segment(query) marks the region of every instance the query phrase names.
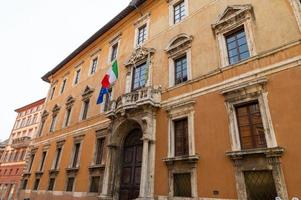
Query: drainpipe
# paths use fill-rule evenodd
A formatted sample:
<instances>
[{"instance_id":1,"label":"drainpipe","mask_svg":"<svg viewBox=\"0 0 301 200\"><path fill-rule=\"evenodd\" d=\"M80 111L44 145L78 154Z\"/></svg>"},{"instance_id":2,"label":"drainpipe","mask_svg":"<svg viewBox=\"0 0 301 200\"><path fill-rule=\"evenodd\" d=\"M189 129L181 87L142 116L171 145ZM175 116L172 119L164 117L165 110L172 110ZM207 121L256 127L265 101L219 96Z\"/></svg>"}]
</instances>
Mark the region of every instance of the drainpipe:
<instances>
[{"instance_id":1,"label":"drainpipe","mask_svg":"<svg viewBox=\"0 0 301 200\"><path fill-rule=\"evenodd\" d=\"M143 14L141 10L141 8L140 10L137 6L137 2L140 0L132 0L129 5L130 6L134 7L140 14L142 18Z\"/></svg>"}]
</instances>

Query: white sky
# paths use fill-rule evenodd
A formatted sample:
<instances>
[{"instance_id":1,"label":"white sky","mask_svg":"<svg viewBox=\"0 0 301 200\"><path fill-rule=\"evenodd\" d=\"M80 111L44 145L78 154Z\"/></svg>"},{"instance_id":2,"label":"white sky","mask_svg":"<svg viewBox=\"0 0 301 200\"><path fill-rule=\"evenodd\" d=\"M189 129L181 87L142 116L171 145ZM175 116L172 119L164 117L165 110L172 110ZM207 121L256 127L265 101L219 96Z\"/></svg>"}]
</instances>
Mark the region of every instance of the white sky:
<instances>
[{"instance_id":1,"label":"white sky","mask_svg":"<svg viewBox=\"0 0 301 200\"><path fill-rule=\"evenodd\" d=\"M40 99L46 96L48 89L48 84L42 81L41 77L60 62L87 39L129 4L130 0L113 0L109 1L105 0L0 0L0 90L1 94L0 109L0 140L8 139L15 120L16 114L13 110Z\"/></svg>"}]
</instances>

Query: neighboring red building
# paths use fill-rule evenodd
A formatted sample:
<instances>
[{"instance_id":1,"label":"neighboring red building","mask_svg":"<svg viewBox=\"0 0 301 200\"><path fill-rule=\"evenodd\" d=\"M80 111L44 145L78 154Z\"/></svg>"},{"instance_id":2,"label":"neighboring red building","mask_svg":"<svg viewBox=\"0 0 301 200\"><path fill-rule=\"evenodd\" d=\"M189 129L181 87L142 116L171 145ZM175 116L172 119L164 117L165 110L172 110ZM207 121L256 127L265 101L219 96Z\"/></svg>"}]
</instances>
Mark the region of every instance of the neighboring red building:
<instances>
[{"instance_id":1,"label":"neighboring red building","mask_svg":"<svg viewBox=\"0 0 301 200\"><path fill-rule=\"evenodd\" d=\"M22 107L15 110L18 114L13 128L10 137L6 143L1 144L0 165L0 200L7 200L14 199L16 192L20 186L21 179L24 171L26 154L32 138L34 137L39 125L40 118L41 112L44 107L45 98L44 98L37 101Z\"/></svg>"}]
</instances>

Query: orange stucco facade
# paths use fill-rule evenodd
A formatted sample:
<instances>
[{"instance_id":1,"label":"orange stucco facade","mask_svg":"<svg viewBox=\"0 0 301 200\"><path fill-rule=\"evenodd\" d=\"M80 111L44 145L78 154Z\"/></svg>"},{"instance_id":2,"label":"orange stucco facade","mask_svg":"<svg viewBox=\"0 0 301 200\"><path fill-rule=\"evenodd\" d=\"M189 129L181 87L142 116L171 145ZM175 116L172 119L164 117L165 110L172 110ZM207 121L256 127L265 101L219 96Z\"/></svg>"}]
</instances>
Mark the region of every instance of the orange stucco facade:
<instances>
[{"instance_id":1,"label":"orange stucco facade","mask_svg":"<svg viewBox=\"0 0 301 200\"><path fill-rule=\"evenodd\" d=\"M103 31L88 41L59 65L42 78L50 83L49 93L40 125L40 134L34 141L32 149L32 165L22 178L27 183L20 193L20 199L123 199L123 185L124 163L127 135L138 128L142 133L143 144L141 148L142 159L138 163L140 172L133 177L139 179L139 195L130 194L126 199L138 198L143 199L184 199L176 195L175 173L190 173L190 194L185 199L248 199L248 183L244 182L246 172L268 171L272 173L277 195L283 199L301 198L301 175L298 171L301 167L301 160L299 155L301 138L299 134L301 113L301 80L301 36L298 18L294 0L272 1L244 0L183 0L148 0L136 1L138 9L129 6ZM239 134L235 110L236 102L244 103L258 101L264 128L266 148L243 149L237 138ZM96 104L103 77L111 65L110 58L114 44L118 44L117 58L119 70L119 76L112 88L111 102L108 109L104 112L104 104ZM241 27L245 30L250 57L233 64L229 64L226 44L227 34ZM188 155L177 157L174 152L174 132L173 123L183 116L188 118ZM187 56L188 80L178 84L173 83L174 75L173 70L175 59L183 54ZM146 60L148 70L146 82L140 90L132 90L134 69ZM147 23L147 35L141 47L135 47L139 27ZM174 8L181 2L185 9L185 17L174 25ZM99 177L97 190L92 189L92 177ZM90 73L94 58L97 58L96 73ZM87 117L83 119L85 103L89 99ZM99 138L105 138L101 152L97 142ZM75 83L76 72L80 69L79 83ZM150 95L143 93L143 88L151 88ZM96 161L98 152L102 155L100 163ZM69 184L69 178L75 178L71 188ZM66 116L68 108L71 108L70 118ZM51 178L55 180L53 185L49 188ZM76 144L81 144L77 155ZM59 167L54 167L57 157ZM62 152L58 158L58 147ZM45 151L45 161L41 164ZM74 166L74 157L78 157Z\"/></svg>"}]
</instances>

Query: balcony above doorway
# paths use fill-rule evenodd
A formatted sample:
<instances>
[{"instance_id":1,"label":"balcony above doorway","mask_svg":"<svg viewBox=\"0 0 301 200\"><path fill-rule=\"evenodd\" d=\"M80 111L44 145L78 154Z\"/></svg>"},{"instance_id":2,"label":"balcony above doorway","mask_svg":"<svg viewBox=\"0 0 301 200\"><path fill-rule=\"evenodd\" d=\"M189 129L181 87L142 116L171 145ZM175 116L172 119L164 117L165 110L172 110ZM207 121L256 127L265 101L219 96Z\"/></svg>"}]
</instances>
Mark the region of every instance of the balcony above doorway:
<instances>
[{"instance_id":1,"label":"balcony above doorway","mask_svg":"<svg viewBox=\"0 0 301 200\"><path fill-rule=\"evenodd\" d=\"M160 107L161 97L161 89L160 87L148 86L150 87L145 87L125 94L118 97L117 100L111 100L109 108L107 112L106 111L106 116L110 118L118 114L124 115L126 111L130 111L130 110L142 108L145 106L150 106L156 108Z\"/></svg>"}]
</instances>

